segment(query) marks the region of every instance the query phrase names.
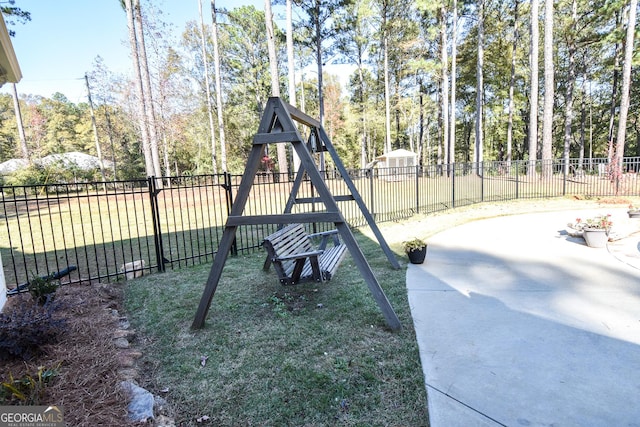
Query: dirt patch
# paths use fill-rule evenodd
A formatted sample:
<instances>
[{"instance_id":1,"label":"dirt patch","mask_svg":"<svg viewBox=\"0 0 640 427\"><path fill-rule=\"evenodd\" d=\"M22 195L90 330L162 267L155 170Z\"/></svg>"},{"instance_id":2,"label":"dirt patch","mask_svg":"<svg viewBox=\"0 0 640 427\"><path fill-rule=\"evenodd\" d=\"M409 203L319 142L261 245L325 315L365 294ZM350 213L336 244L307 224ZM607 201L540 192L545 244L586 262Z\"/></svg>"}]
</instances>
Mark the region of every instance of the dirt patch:
<instances>
[{"instance_id":1,"label":"dirt patch","mask_svg":"<svg viewBox=\"0 0 640 427\"><path fill-rule=\"evenodd\" d=\"M64 285L57 290L55 302L60 305L54 316L65 318L64 325L55 342L43 346L41 354L33 356L28 360L3 360L0 378L2 382L9 381L11 375L14 379L31 377L38 384L38 371L56 372L45 386L36 391L37 405L62 405L66 424L76 426L114 425L123 426L131 425L126 422L128 399L119 386L122 380L119 352L114 343L114 332L118 326L122 297L122 284ZM30 294L22 294L10 298L2 312L7 313L18 307L34 304ZM15 399L11 404L25 404Z\"/></svg>"},{"instance_id":2,"label":"dirt patch","mask_svg":"<svg viewBox=\"0 0 640 427\"><path fill-rule=\"evenodd\" d=\"M284 313L285 310L293 314L298 314L310 308L321 308L322 304L318 305L315 301L315 297L318 291L317 288L313 289L285 287L280 289L271 296L269 301L275 311Z\"/></svg>"}]
</instances>

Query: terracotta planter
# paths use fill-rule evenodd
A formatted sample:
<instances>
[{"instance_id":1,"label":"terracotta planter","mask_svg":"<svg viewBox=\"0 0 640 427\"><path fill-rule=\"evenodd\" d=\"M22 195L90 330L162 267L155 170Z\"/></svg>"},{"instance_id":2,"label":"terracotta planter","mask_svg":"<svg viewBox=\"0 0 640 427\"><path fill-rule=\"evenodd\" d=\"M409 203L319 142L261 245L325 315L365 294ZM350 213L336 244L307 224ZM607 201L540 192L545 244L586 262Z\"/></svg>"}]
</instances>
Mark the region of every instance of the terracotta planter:
<instances>
[{"instance_id":1,"label":"terracotta planter","mask_svg":"<svg viewBox=\"0 0 640 427\"><path fill-rule=\"evenodd\" d=\"M583 236L588 247L599 248L606 247L608 240L608 234L607 230L603 229L593 228L583 228Z\"/></svg>"},{"instance_id":2,"label":"terracotta planter","mask_svg":"<svg viewBox=\"0 0 640 427\"><path fill-rule=\"evenodd\" d=\"M423 248L412 250L407 252L409 259L412 264L422 264L426 258L427 246L421 247Z\"/></svg>"}]
</instances>

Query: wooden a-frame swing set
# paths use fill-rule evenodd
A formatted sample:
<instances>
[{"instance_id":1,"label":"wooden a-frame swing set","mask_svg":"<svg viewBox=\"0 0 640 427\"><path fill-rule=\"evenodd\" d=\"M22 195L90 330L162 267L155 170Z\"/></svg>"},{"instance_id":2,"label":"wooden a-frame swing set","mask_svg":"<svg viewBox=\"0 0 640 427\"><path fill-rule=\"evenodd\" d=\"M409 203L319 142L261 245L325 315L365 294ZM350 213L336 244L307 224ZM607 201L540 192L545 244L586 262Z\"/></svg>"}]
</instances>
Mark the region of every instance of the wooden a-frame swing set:
<instances>
[{"instance_id":1,"label":"wooden a-frame swing set","mask_svg":"<svg viewBox=\"0 0 640 427\"><path fill-rule=\"evenodd\" d=\"M270 97L267 103L257 133L254 137L252 146L236 197L226 222L222 237L209 274L193 323L191 328L202 328L213 298L227 258L232 246L238 226L268 224L321 223L334 223L342 239L385 318L388 327L392 330L401 330L401 324L357 243L348 225L338 207L337 201L355 200L386 256L394 268L399 269L399 264L381 233L319 121L314 119L277 97ZM284 213L264 215L243 215L244 210L267 143L291 143L301 161ZM319 151L328 152L351 194L333 196L316 167L312 154ZM310 201L296 198L306 173L320 199L313 198L313 202L323 202L326 210L315 212L292 213L293 206L297 203L304 203ZM308 126L311 130L308 145L304 141L294 122Z\"/></svg>"}]
</instances>

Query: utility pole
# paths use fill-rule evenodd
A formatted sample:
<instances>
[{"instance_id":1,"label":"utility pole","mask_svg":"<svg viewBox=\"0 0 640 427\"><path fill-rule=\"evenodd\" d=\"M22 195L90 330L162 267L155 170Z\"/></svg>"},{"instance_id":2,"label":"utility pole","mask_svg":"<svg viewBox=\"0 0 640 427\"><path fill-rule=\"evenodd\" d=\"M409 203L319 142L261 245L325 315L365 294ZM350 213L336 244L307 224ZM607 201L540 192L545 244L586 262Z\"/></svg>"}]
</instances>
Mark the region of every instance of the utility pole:
<instances>
[{"instance_id":1,"label":"utility pole","mask_svg":"<svg viewBox=\"0 0 640 427\"><path fill-rule=\"evenodd\" d=\"M14 103L14 107L19 136L23 158L29 162L29 165L31 162L26 141L26 140L19 102L16 85L15 83L12 83L12 91Z\"/></svg>"}]
</instances>

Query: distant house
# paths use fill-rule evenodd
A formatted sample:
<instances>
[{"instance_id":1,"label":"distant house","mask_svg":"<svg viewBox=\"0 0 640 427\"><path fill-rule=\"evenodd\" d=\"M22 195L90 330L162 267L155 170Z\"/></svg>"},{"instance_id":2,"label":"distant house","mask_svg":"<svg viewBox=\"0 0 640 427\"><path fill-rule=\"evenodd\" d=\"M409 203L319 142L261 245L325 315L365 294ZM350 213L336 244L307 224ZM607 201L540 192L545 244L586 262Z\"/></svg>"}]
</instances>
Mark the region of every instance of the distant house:
<instances>
[{"instance_id":1,"label":"distant house","mask_svg":"<svg viewBox=\"0 0 640 427\"><path fill-rule=\"evenodd\" d=\"M57 166L64 169L75 169L85 171L100 170L100 162L98 157L79 152L68 152L66 153L59 153L53 154L40 158L36 158L32 160L34 165L40 165L46 167L53 166ZM10 159L0 164L0 175L7 175L28 167L29 165L28 161L23 159ZM104 166L108 168L112 167L113 163L109 161L104 161Z\"/></svg>"},{"instance_id":2,"label":"distant house","mask_svg":"<svg viewBox=\"0 0 640 427\"><path fill-rule=\"evenodd\" d=\"M6 161L1 163L0 164L0 175L7 175L13 173L22 169L28 167L28 161L24 159L10 159Z\"/></svg>"},{"instance_id":3,"label":"distant house","mask_svg":"<svg viewBox=\"0 0 640 427\"><path fill-rule=\"evenodd\" d=\"M407 179L416 175L417 155L416 153L403 149L398 149L384 154L376 158L378 171L378 178L389 181L397 181Z\"/></svg>"}]
</instances>

